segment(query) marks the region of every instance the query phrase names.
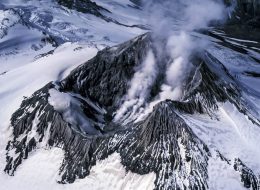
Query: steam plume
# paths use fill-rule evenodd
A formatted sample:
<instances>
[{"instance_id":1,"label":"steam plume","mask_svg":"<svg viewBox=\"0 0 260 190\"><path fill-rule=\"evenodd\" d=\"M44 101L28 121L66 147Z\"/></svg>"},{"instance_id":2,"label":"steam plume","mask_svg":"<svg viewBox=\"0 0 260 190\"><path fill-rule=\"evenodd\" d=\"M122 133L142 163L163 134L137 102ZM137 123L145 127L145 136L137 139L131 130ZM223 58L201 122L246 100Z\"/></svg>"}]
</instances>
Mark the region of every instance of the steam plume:
<instances>
[{"instance_id":1,"label":"steam plume","mask_svg":"<svg viewBox=\"0 0 260 190\"><path fill-rule=\"evenodd\" d=\"M119 121L124 115L126 112L131 111L131 115L134 115L138 110L145 102L146 98L149 96L150 88L153 84L157 74L156 69L156 64L154 54L152 50L149 50L145 60L144 61L141 66L140 70L136 72L131 82L130 89L129 89L124 102L120 109L117 112L117 113L114 118L115 121ZM130 117L129 115L126 116Z\"/></svg>"},{"instance_id":2,"label":"steam plume","mask_svg":"<svg viewBox=\"0 0 260 190\"><path fill-rule=\"evenodd\" d=\"M199 30L205 29L213 22L224 22L227 10L222 0L153 0L151 1L143 1L143 5L147 20L147 25L149 25L152 31L153 41L159 52L163 49L162 54L165 54L170 57L170 62L166 64L165 79L164 84L162 84L160 93L156 99L150 103L143 109L137 110L144 104L149 92L151 86L155 80L156 76L155 68L157 63L154 62L158 59L150 55L139 72L138 70L132 81L128 92L127 99L117 113L116 119L120 118L127 112L129 108L136 106L131 115L134 115L138 110L139 119L141 119L151 111L154 105L161 101L168 99L176 100L180 100L182 96L183 83L192 67L191 62L193 54L204 49L207 45L204 39L196 38L191 34ZM166 41L166 44L161 44L161 40ZM146 79L143 83L142 77Z\"/></svg>"}]
</instances>

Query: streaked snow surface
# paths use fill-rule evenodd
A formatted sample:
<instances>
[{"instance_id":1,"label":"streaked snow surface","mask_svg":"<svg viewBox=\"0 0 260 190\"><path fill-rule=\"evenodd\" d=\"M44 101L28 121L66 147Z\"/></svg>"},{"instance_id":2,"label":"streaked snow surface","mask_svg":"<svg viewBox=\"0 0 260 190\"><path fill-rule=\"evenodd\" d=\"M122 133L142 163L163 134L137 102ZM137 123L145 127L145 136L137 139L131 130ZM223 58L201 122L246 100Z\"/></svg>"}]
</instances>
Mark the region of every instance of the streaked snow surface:
<instances>
[{"instance_id":1,"label":"streaked snow surface","mask_svg":"<svg viewBox=\"0 0 260 190\"><path fill-rule=\"evenodd\" d=\"M47 190L45 189L54 190L72 190L79 189L94 190L107 189L112 190L116 189L137 190L144 190L153 189L153 182L155 179L155 174L152 173L142 176L130 172L126 172L124 168L120 162L120 156L116 153L110 156L106 159L102 161L97 163L90 171L90 175L83 179L78 179L72 184L67 184L63 185L56 183L59 178L58 172L61 162L64 155L62 150L58 148L54 148L50 150L46 149L37 150L33 152L29 159L27 159L19 169L13 178L7 175L2 175L0 179L1 189L14 189L31 190L29 189L38 190Z\"/></svg>"},{"instance_id":2,"label":"streaked snow surface","mask_svg":"<svg viewBox=\"0 0 260 190\"><path fill-rule=\"evenodd\" d=\"M81 13L74 10L70 10L57 4L51 0L45 0L37 1L39 0L24 1L21 3L22 0L18 1L7 1L2 4L4 4L6 8L14 8L30 26L37 28L55 37L58 41L83 42L95 42L95 44L100 44L113 45L134 37L143 32L140 28L134 27L127 27L111 22L106 21L93 15ZM140 21L140 10L132 8L124 4L125 7L120 9L116 14L108 13L109 18L112 18L119 22L124 20L124 24L131 26L131 25L142 24ZM107 0L102 3L108 4L109 8L110 10L110 4Z\"/></svg>"},{"instance_id":3,"label":"streaked snow surface","mask_svg":"<svg viewBox=\"0 0 260 190\"><path fill-rule=\"evenodd\" d=\"M255 173L260 174L260 148L259 150L260 143L259 138L260 132L260 128L252 123L247 117L239 112L231 103L225 103L220 106L219 110L216 114L216 119L208 117L210 116L200 115L186 115L182 117L189 123L191 127L192 125L192 130L208 145L211 150L217 150L221 152L227 159L233 162L235 158L239 158L244 161L247 166L252 169ZM219 172L221 172L221 168L219 168ZM233 167L232 165L229 167Z\"/></svg>"}]
</instances>

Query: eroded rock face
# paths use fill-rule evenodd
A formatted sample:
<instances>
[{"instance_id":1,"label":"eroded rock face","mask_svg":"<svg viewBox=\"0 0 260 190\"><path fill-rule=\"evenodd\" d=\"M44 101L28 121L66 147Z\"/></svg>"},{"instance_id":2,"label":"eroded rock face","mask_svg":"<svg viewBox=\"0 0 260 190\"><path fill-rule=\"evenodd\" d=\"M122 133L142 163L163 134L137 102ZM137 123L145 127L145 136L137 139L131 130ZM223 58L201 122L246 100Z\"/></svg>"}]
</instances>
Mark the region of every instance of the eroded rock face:
<instances>
[{"instance_id":1,"label":"eroded rock face","mask_svg":"<svg viewBox=\"0 0 260 190\"><path fill-rule=\"evenodd\" d=\"M41 90L35 93L32 98L24 101L21 109L14 113L12 125L15 126L14 131L14 139L8 143L7 165L5 171L13 176L16 169L28 155L31 151L42 143L46 143L47 146L63 147L65 153L65 157L61 167L61 183L72 183L77 177L82 178L89 174L90 168L98 160L103 159L115 152L119 152L123 163L127 169L139 174L146 174L151 172L155 172L157 176L156 185L158 189L163 189L176 184L176 189L186 187L182 184L186 180L189 187L192 188L205 189L207 186L207 161L210 154L206 146L191 130L187 124L177 115L173 102L169 101L161 103L155 107L153 112L149 115L145 121L128 127L124 130L119 128L113 132L107 133L103 135L90 136L86 136L76 131L75 127L66 122L62 117L48 102L48 89L55 87L51 83ZM33 131L38 135L32 136L28 135ZM25 111L29 109L34 109L31 113ZM177 184L177 180L182 182ZM15 151L15 157L12 151Z\"/></svg>"},{"instance_id":2,"label":"eroded rock face","mask_svg":"<svg viewBox=\"0 0 260 190\"><path fill-rule=\"evenodd\" d=\"M149 49L153 47L149 33L115 47L105 49L98 53L96 57L75 69L66 79L57 83L50 83L36 92L31 97L24 100L20 107L12 116L11 126L13 130L13 137L7 145L7 162L5 170L8 174L13 175L18 166L25 160L36 147L59 147L64 150L65 156L60 169L61 178L60 183L73 183L76 178L84 178L89 174L91 167L101 160L116 152L120 154L122 162L126 169L142 175L152 172L156 173L155 189L208 189L208 161L211 156L210 150L200 137L193 132L191 126L182 118L182 114L201 114L214 115L214 111L218 109L218 102L230 101L243 113L250 116L241 96L241 91L224 66L208 53L204 54L194 66L196 71L192 71L186 82L185 92L181 101L166 100L154 106L153 111L143 120L139 122L131 122L125 125L113 122L113 114L118 108L122 102L122 98L126 93L129 86L129 82L144 59ZM239 162L234 166L235 170L241 172L241 178L246 187L257 189L257 180L245 166ZM77 106L77 114L83 116L88 125L96 133L91 133L84 128L76 117L72 120L68 120L63 114L72 106ZM63 109L54 104L53 91L70 97L69 108ZM164 79L158 79L156 83ZM155 90L155 94L160 92Z\"/></svg>"},{"instance_id":3,"label":"eroded rock face","mask_svg":"<svg viewBox=\"0 0 260 190\"><path fill-rule=\"evenodd\" d=\"M244 185L244 187L254 189L259 189L260 187L260 176L256 176L253 171L244 164L240 159L236 159L234 165L234 169L240 173L241 177L241 181Z\"/></svg>"},{"instance_id":4,"label":"eroded rock face","mask_svg":"<svg viewBox=\"0 0 260 190\"><path fill-rule=\"evenodd\" d=\"M170 187L173 189L207 189L207 162L210 155L208 148L192 131L182 118L178 115L175 107L173 101L165 101L155 106L153 112L143 121L136 126L136 131L123 141L125 141L120 152L122 158L122 162L126 167L127 169L140 174L145 174L151 172L155 172L157 176L155 183L157 189L166 189Z\"/></svg>"},{"instance_id":5,"label":"eroded rock face","mask_svg":"<svg viewBox=\"0 0 260 190\"><path fill-rule=\"evenodd\" d=\"M89 97L93 101L103 106L108 110L115 111L115 108L117 108L123 95L125 95L128 88L128 84L135 72L135 69L141 64L147 53L147 51L151 46L151 41L150 36L145 34L128 42L122 44L118 46L112 48L108 48L98 53L96 57L74 70L66 79L61 82L64 90L67 91L72 91L80 94L84 97Z\"/></svg>"},{"instance_id":6,"label":"eroded rock face","mask_svg":"<svg viewBox=\"0 0 260 190\"><path fill-rule=\"evenodd\" d=\"M118 21L117 20L112 18L106 14L104 13L111 13L109 10L99 5L95 2L90 0L57 0L58 4L72 10L75 10L82 13L91 14L96 16L106 21L107 22L113 22L113 23L127 27L131 27L146 28L145 26L139 25L127 25ZM138 5L138 2L133 2L134 6L134 8L139 8L140 2Z\"/></svg>"},{"instance_id":7,"label":"eroded rock face","mask_svg":"<svg viewBox=\"0 0 260 190\"><path fill-rule=\"evenodd\" d=\"M74 70L65 80L57 84L50 83L43 88L33 94L31 98L25 99L22 104L20 109L13 114L11 125L17 127L13 130L14 138L8 144L7 164L5 171L13 176L15 170L35 147L40 145L45 137L48 138L43 142L50 146L63 146L66 153L66 158L61 168L61 172L63 172L62 182L73 182L76 177L82 177L87 175L89 171L88 165L90 165L91 156L95 150L98 144L96 138L108 134L113 131L116 125L111 122L112 112L111 110L115 110L120 102L128 87L128 82L132 77L135 72L136 67L140 65L147 49L149 49L151 44L149 35L143 35L116 47L108 48L98 53L96 57ZM49 104L53 89L59 93L68 95L77 100L79 104L78 114L80 111L90 125L95 133L90 133L84 130L79 124L82 117L76 118L77 122L71 121L66 121L63 111L55 110L53 105ZM28 134L33 131L35 136L29 138ZM73 102L65 103L73 106ZM82 163L81 167L79 163Z\"/></svg>"},{"instance_id":8,"label":"eroded rock face","mask_svg":"<svg viewBox=\"0 0 260 190\"><path fill-rule=\"evenodd\" d=\"M104 17L101 12L103 11L107 11L108 13L108 10L107 10L102 7L98 5L94 2L90 0L57 0L57 2L61 5L70 9L74 9L80 12L92 14L99 17Z\"/></svg>"},{"instance_id":9,"label":"eroded rock face","mask_svg":"<svg viewBox=\"0 0 260 190\"><path fill-rule=\"evenodd\" d=\"M229 4L234 4L235 6L235 8L233 14L233 18L231 19L231 23L235 23L238 22L241 24L245 24L251 26L255 28L259 28L260 26L260 1L258 0L226 0L225 2Z\"/></svg>"},{"instance_id":10,"label":"eroded rock face","mask_svg":"<svg viewBox=\"0 0 260 190\"><path fill-rule=\"evenodd\" d=\"M245 15L253 17L260 16L260 1L258 0L238 0L237 2L239 10L242 15Z\"/></svg>"}]
</instances>

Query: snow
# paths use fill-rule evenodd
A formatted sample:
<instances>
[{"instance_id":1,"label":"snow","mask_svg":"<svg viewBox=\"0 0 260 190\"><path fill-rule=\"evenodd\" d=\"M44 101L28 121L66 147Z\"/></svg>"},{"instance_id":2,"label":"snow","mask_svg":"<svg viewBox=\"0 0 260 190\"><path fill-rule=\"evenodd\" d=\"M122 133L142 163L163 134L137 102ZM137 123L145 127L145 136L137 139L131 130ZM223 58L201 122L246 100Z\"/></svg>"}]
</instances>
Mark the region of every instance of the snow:
<instances>
[{"instance_id":1,"label":"snow","mask_svg":"<svg viewBox=\"0 0 260 190\"><path fill-rule=\"evenodd\" d=\"M82 49L76 50L75 49L82 46L78 44L66 43L65 44L56 49L52 55L47 56L13 69L5 74L0 76L0 104L2 105L0 108L0 121L1 119L0 128L1 131L0 136L0 168L1 172L0 177L0 183L2 187L6 185L6 189L16 189L19 187L26 189L31 187L36 188L36 183L40 183L45 179L46 186L51 185L46 181L51 181L44 178L45 173L39 174L44 167L47 172L49 167L53 167L54 164L56 168L59 166L58 162L61 162L61 159L57 160L58 158L54 152L48 159L52 159L54 155L53 161L46 161L46 163L40 167L36 167L42 160L34 161L30 167L30 159L19 169L21 174L18 172L18 177L17 179L4 174L3 171L5 164L5 147L10 135L11 131L8 127L11 115L19 106L24 96L30 96L31 94L45 85L49 82L59 80L65 77L74 68L96 55L97 51L97 48L89 45L83 46ZM40 152L34 153L38 156L32 156L32 159L38 159L42 153L45 160L44 155L48 155L48 152ZM39 175L29 172L32 168L37 169ZM27 179L24 174L29 175ZM27 168L28 164L30 168ZM23 182L23 185L19 184Z\"/></svg>"},{"instance_id":2,"label":"snow","mask_svg":"<svg viewBox=\"0 0 260 190\"><path fill-rule=\"evenodd\" d=\"M5 165L5 149L6 143L10 135L10 131L7 127L9 122L9 117L19 106L22 100L22 96L29 96L35 91L40 88L48 82L62 79L75 67L91 58L97 53L97 48L90 46L86 46L79 50L74 50L80 45L76 44L67 43L56 49L53 55L41 58L34 62L25 65L11 71L0 77L0 105L6 105L0 108L1 131L0 136L0 180L1 188L6 189L13 189L30 190L28 189L40 190L51 189L49 190L70 189L94 189L94 183L96 189L107 187L114 189L109 182L116 181L119 189L125 187L129 189L152 189L155 176L153 173L146 176L140 176L130 172L126 173L125 169L120 163L120 159L119 155L112 156L96 165L91 171L91 175L82 180L77 180L74 184L62 185L57 183L59 167L62 161L64 155L62 150L58 148L54 148L50 149L41 147L37 150L33 151L28 159L24 161L22 165L18 169L15 176L9 176L3 173L3 169ZM6 85L6 81L11 81Z\"/></svg>"},{"instance_id":3,"label":"snow","mask_svg":"<svg viewBox=\"0 0 260 190\"><path fill-rule=\"evenodd\" d=\"M16 172L15 176L1 175L0 181L1 185L1 189L10 189L31 190L29 189L38 190L69 190L74 189L95 190L106 189L111 190L115 189L134 190L144 190L153 189L154 187L155 174L153 173L146 175L142 176L129 172L127 172L121 163L120 156L119 154L115 153L106 159L102 161L97 162L97 165L92 168L90 172L90 175L83 179L78 179L72 184L58 184L59 177L58 173L60 165L64 156L64 154L62 150L58 148L54 148L50 149L42 149L34 151L27 160L26 159Z\"/></svg>"},{"instance_id":4,"label":"snow","mask_svg":"<svg viewBox=\"0 0 260 190\"><path fill-rule=\"evenodd\" d=\"M92 183L92 188L95 189L114 189L135 190L143 190L154 189L154 182L156 177L155 173L150 173L142 176L131 172L126 172L122 164L121 163L121 158L119 154L117 153L113 153L115 154L110 155L106 160L100 161L91 169L90 174L89 176L82 180L83 181L89 183L87 184Z\"/></svg>"},{"instance_id":5,"label":"snow","mask_svg":"<svg viewBox=\"0 0 260 190\"><path fill-rule=\"evenodd\" d=\"M7 30L11 27L18 23L20 19L19 16L14 13L14 11L10 10L0 10L0 38L3 38L6 34L7 36Z\"/></svg>"},{"instance_id":6,"label":"snow","mask_svg":"<svg viewBox=\"0 0 260 190\"><path fill-rule=\"evenodd\" d=\"M134 4L131 1L127 0L115 0L111 1L103 0L95 0L96 3L101 6L113 13L114 14L110 14L106 13L105 15L106 15L115 19L121 23L126 24L130 26L135 25L145 25L146 23L145 17L144 16L144 12L140 9L136 8Z\"/></svg>"},{"instance_id":7,"label":"snow","mask_svg":"<svg viewBox=\"0 0 260 190\"><path fill-rule=\"evenodd\" d=\"M246 116L239 112L233 104L227 102L219 105L219 110L216 114L216 118L214 119L206 115L191 115L182 116L185 120L192 128L196 135L204 141L209 147L212 152L217 150L224 156L228 159L232 161L236 158L240 158L245 164L257 174L260 174L260 148L259 150L260 143L259 141L260 129L258 126L253 124Z\"/></svg>"},{"instance_id":8,"label":"snow","mask_svg":"<svg viewBox=\"0 0 260 190\"><path fill-rule=\"evenodd\" d=\"M49 0L43 0L39 1L37 0L25 1L19 0L15 2L11 1L4 2L4 5L8 8L14 8L18 9L23 16L24 20L29 23L29 25L39 29L56 38L57 41L68 42L93 42L96 44L108 45L111 46L125 41L136 36L145 32L145 31L139 28L135 27L128 27L117 24L113 22L108 22L102 19L90 14L86 14L78 12L74 10L70 10L66 8L61 6L54 2ZM138 15L140 15L140 10L132 8L130 13L128 13L129 8L126 7L118 13L114 14L109 13L109 17L114 17L113 19L121 21L132 20L130 25L135 24L140 24Z\"/></svg>"},{"instance_id":9,"label":"snow","mask_svg":"<svg viewBox=\"0 0 260 190\"><path fill-rule=\"evenodd\" d=\"M28 190L32 189L37 190L44 190L48 189L52 190L67 189L87 189L91 190L98 189L130 189L128 190L138 189L142 190L154 188L155 173L151 173L143 176L126 171L121 163L120 156L116 153L110 156L106 159L97 163L92 169L90 175L81 180L77 179L75 183L63 185L57 183L59 167L63 159L64 155L63 151L58 148L54 148L50 149L43 144L30 154L28 159L23 161L23 165L19 166L14 176L9 176L3 172L5 165L5 147L12 131L8 128L10 115L18 108L24 96L29 96L34 92L49 82L62 79L74 68L91 58L97 53L97 48L92 46L84 46L82 49L75 51L79 44L66 43L55 50L53 54L39 59L33 62L24 65L5 74L0 76L0 104L5 106L0 107L1 132L0 135L0 179L1 189L13 189ZM5 81L9 81L7 85ZM68 102L62 102L66 104ZM60 104L56 106L62 106Z\"/></svg>"},{"instance_id":10,"label":"snow","mask_svg":"<svg viewBox=\"0 0 260 190\"><path fill-rule=\"evenodd\" d=\"M62 150L57 148L48 149L44 141L39 145L38 149L32 152L30 156L18 169L14 177L9 176L3 172L5 165L5 147L7 142L11 135L11 131L9 127L11 114L18 108L24 97L28 97L34 92L50 82L60 80L69 74L71 70L95 56L98 50L102 49L106 46L111 46L130 39L144 32L143 30L136 27L127 27L110 22L105 21L92 15L80 13L76 11L60 7L57 3L47 0L37 1L39 0L25 1L22 0L10 1L3 1L0 2L0 86L0 121L0 179L1 189L19 189L23 190L36 189L42 190L49 189L93 189L94 184L97 184L96 189L107 187L114 189L109 180L104 180L104 177L118 181L118 188L139 189L152 189L155 176L153 173L146 176L141 176L127 172L121 164L119 155L114 155L101 162L91 171L91 175L83 180L77 180L74 184L62 185L57 183L59 167L62 161L64 154ZM106 15L121 22L129 20L128 25L138 24L138 9L131 8L131 13L124 12L130 7L126 7L114 15L110 14ZM65 103L65 108L70 102L64 102L58 101L62 95L57 92L51 93L52 103L58 110L62 105L59 103ZM50 35L61 45L57 48L53 47L51 43L42 42L42 39ZM66 94L67 100L71 100L71 95ZM36 136L34 129L30 135ZM110 173L113 169L119 173ZM15 11L9 9L13 7ZM108 163L108 167L103 166ZM22 18L17 13L23 17Z\"/></svg>"},{"instance_id":11,"label":"snow","mask_svg":"<svg viewBox=\"0 0 260 190\"><path fill-rule=\"evenodd\" d=\"M0 177L1 189L8 189L12 190L13 189L28 190L32 189L37 190L51 189L49 190L60 189L64 189L63 186L59 186L56 181L58 174L58 168L62 161L63 155L62 149L54 148L50 150L45 150L43 149L35 151L32 154L28 159L24 161L22 165L19 167L15 176L9 176L1 172Z\"/></svg>"},{"instance_id":12,"label":"snow","mask_svg":"<svg viewBox=\"0 0 260 190\"><path fill-rule=\"evenodd\" d=\"M5 165L5 146L11 135L11 131L9 127L11 114L18 108L24 96L28 97L34 92L50 82L60 80L67 76L71 70L95 56L99 49L120 43L145 32L146 31L136 27L128 27L109 22L89 14L85 14L63 8L48 0L33 0L29 1L17 0L2 0L0 4L0 111L0 179L1 189L42 190L48 189L52 190L67 189L132 189L153 189L156 176L153 172L143 176L126 171L121 163L121 159L118 153L113 154L103 161L99 161L90 171L90 175L83 179L78 179L72 184L57 184L59 168L65 153L59 148L48 149L45 140L19 167L14 176L9 176L3 172ZM216 114L216 119L205 115L181 115L190 126L196 135L204 141L210 149L212 156L209 161L209 189L214 190L237 190L244 189L240 181L239 173L234 171L233 164L235 158L239 158L258 175L260 174L260 144L259 140L260 128L252 123L246 116L241 113L230 103L219 104L219 110ZM260 65L252 58L259 59L258 48L251 47L246 49L249 54L244 54L233 51L218 44L219 40L193 32L193 36L206 39L215 43L215 46L210 46L208 50L211 54L221 61L231 74L243 88L243 96L249 103L255 116L259 118L260 102L259 94L260 90L259 78L246 75L245 72L253 72L260 73ZM113 12L103 14L126 25L145 25L144 15L141 10L133 7L133 3L128 0L96 0L97 4ZM73 94L65 94L53 89L49 101L54 108L63 113L70 123L77 122L72 119L69 107L73 104L79 105ZM214 30L214 34L223 36L227 43L246 48L245 43L257 44L258 42L228 37L223 31ZM151 65L147 63L140 72L141 77L136 73L134 80L147 79L144 88L148 91L154 76L150 76L145 72L150 69L155 73L154 68L146 68ZM42 42L49 34L55 37L60 46L56 48L49 43ZM231 166L220 159L216 154L217 149L231 162ZM148 95L133 87L134 97L141 96L146 99ZM88 118L84 118L81 122L89 126L83 126L84 129L91 129L88 122ZM14 12L9 9L14 7L22 16L23 20ZM34 127L30 136L36 136ZM185 150L181 147L182 158ZM33 127L38 122L36 118ZM54 52L47 55L50 50ZM40 54L46 54L43 58Z\"/></svg>"},{"instance_id":13,"label":"snow","mask_svg":"<svg viewBox=\"0 0 260 190\"><path fill-rule=\"evenodd\" d=\"M254 77L247 74L248 73L260 73L260 64L254 60L251 56L251 54L244 54L237 52L231 50L231 49L218 45L214 45L216 46L210 46L207 51L216 58L226 67L228 71L236 81L238 84L242 89L241 89L243 93L243 97L247 102L250 107L252 113L255 117L260 118L259 112L260 104L260 95L259 97L260 89L260 84L259 86L260 78L258 77ZM256 56L260 56L260 54L256 52L254 52L254 57Z\"/></svg>"},{"instance_id":14,"label":"snow","mask_svg":"<svg viewBox=\"0 0 260 190\"><path fill-rule=\"evenodd\" d=\"M226 37L226 38L231 40L232 41L243 42L248 43L252 43L256 44L259 42L254 41L241 39L229 37Z\"/></svg>"},{"instance_id":15,"label":"snow","mask_svg":"<svg viewBox=\"0 0 260 190\"><path fill-rule=\"evenodd\" d=\"M6 121L5 118L9 118L12 113L18 108L24 96L29 96L35 91L39 89L45 85L49 82L53 81L60 80L65 76L74 68L79 65L83 63L87 60L91 58L97 53L97 49L95 47L87 46L85 48L75 51L73 50L80 46L76 44L66 43L55 50L54 54L47 56L25 65L12 70L3 75L0 75L0 104L6 106L1 106L0 109L1 116L0 117L1 121ZM1 122L0 126L5 125L6 123Z\"/></svg>"},{"instance_id":16,"label":"snow","mask_svg":"<svg viewBox=\"0 0 260 190\"><path fill-rule=\"evenodd\" d=\"M47 38L41 32L34 29L31 29L21 24L17 24L8 30L8 35L3 37L0 41L0 73L8 72L14 68L17 68L31 62L35 60L37 55L43 54L49 52L55 48L51 44L47 42L43 42L42 39ZM19 34L16 32L19 31Z\"/></svg>"},{"instance_id":17,"label":"snow","mask_svg":"<svg viewBox=\"0 0 260 190\"><path fill-rule=\"evenodd\" d=\"M208 176L209 174L209 189L212 190L245 190L246 188L241 185L240 179L240 175L237 171L236 173L232 165L228 165L225 161L220 160L220 158L215 155L213 157L209 159Z\"/></svg>"}]
</instances>

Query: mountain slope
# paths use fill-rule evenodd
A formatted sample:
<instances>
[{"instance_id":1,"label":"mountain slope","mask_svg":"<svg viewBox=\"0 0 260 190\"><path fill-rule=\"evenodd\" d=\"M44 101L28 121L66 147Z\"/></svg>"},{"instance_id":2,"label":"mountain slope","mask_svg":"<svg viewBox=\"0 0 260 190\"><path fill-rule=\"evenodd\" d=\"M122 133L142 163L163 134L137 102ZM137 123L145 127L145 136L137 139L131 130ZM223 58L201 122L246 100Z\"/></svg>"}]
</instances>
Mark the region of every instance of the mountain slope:
<instances>
[{"instance_id":1,"label":"mountain slope","mask_svg":"<svg viewBox=\"0 0 260 190\"><path fill-rule=\"evenodd\" d=\"M3 189L167 189L245 189L260 190L260 151L259 147L260 123L259 111L260 107L259 85L260 61L259 41L256 28L245 33L244 29L250 27L246 22L228 23L222 26L186 29L176 17L173 28L167 26L168 18L156 23L157 29L152 28L150 33L141 34L154 24L147 21L155 16L162 18L155 9L152 15L148 15L140 1L119 0L67 1L62 0L54 1L20 0L16 1L1 1L0 6L1 35L0 90L0 170L0 182ZM197 22L186 23L187 26L200 23L199 14ZM244 26L239 31L229 29L234 27ZM196 10L201 10L201 6L190 6ZM186 21L186 11L180 18ZM160 35L157 30L164 32ZM214 7L218 10L217 3Z\"/></svg>"},{"instance_id":2,"label":"mountain slope","mask_svg":"<svg viewBox=\"0 0 260 190\"><path fill-rule=\"evenodd\" d=\"M98 160L102 160L114 153L120 153L121 162L129 171L142 175L153 172L156 174L155 189L163 189L171 187L175 189L207 189L211 186L209 176L209 160L216 159L228 167L233 168L233 173L241 174L241 180L246 188L258 189L259 175L246 166L238 157L234 157L228 152L223 152L217 147L212 149L207 145L208 141L196 134L199 130L194 128L195 124L204 121L190 122L198 116L208 117L213 124L215 119L222 121L226 125L233 124L231 120L226 120L218 115L218 110L222 110L221 102L229 102L242 115L248 117L248 123L259 132L259 120L248 110L247 105L242 97L242 90L233 77L229 73L225 67L208 53L194 66L198 73L191 71L187 84L186 94L181 101L175 101L167 100L156 105L151 113L139 122L129 122L125 125L113 121L113 112L117 110L120 101L127 89L127 83L134 74L134 70L144 59L152 43L148 34L146 34L121 45L105 49L98 53L96 57L76 69L60 83L51 83L35 93L32 97L24 100L20 108L12 115L13 139L7 144L7 163L5 171L12 175L21 163L30 156L30 152L39 147L61 147L66 153L60 169L61 183L72 183L78 178L83 178L90 174L90 170ZM110 99L105 98L99 93L104 91L109 93L112 89ZM96 90L92 90L94 80L97 85ZM123 68L121 64L126 64ZM144 54L141 50L145 50Z\"/></svg>"}]
</instances>

